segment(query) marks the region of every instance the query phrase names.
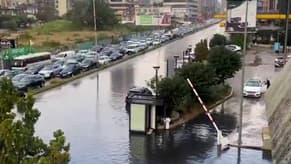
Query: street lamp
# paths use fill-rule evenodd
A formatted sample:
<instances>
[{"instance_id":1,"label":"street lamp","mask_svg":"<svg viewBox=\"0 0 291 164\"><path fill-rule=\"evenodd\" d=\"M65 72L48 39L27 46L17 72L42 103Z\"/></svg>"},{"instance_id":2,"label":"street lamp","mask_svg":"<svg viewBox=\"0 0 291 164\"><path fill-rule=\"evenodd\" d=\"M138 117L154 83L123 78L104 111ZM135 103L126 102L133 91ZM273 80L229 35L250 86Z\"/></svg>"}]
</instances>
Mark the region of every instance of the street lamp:
<instances>
[{"instance_id":1,"label":"street lamp","mask_svg":"<svg viewBox=\"0 0 291 164\"><path fill-rule=\"evenodd\" d=\"M156 96L157 98L158 92L158 73L160 66L154 66L153 68L155 69L155 73L156 87L155 88Z\"/></svg>"},{"instance_id":2,"label":"street lamp","mask_svg":"<svg viewBox=\"0 0 291 164\"><path fill-rule=\"evenodd\" d=\"M97 29L96 14L96 5L95 0L92 0L93 6L93 14L94 24L94 28L95 42L95 47L97 44Z\"/></svg>"},{"instance_id":3,"label":"street lamp","mask_svg":"<svg viewBox=\"0 0 291 164\"><path fill-rule=\"evenodd\" d=\"M284 49L285 57L284 55L285 61L284 59L285 63L288 55L287 52L288 51L287 49L288 35L289 21L289 16L290 4L290 0L287 0L286 16L286 23L285 27L286 25L285 30L285 40Z\"/></svg>"},{"instance_id":4,"label":"street lamp","mask_svg":"<svg viewBox=\"0 0 291 164\"><path fill-rule=\"evenodd\" d=\"M241 90L240 97L240 102L239 123L239 127L238 144L238 150L239 154L238 157L240 161L240 149L242 142L242 129L243 111L243 105L244 99L243 94L245 70L245 56L247 52L246 53L247 41L247 36L248 18L248 0L246 2L245 25L244 26L244 43L243 47L242 64L241 81L241 87L240 92Z\"/></svg>"},{"instance_id":5,"label":"street lamp","mask_svg":"<svg viewBox=\"0 0 291 164\"><path fill-rule=\"evenodd\" d=\"M175 68L174 66L175 70L178 68L178 63L177 63L179 56L177 55L174 56L175 62Z\"/></svg>"}]
</instances>

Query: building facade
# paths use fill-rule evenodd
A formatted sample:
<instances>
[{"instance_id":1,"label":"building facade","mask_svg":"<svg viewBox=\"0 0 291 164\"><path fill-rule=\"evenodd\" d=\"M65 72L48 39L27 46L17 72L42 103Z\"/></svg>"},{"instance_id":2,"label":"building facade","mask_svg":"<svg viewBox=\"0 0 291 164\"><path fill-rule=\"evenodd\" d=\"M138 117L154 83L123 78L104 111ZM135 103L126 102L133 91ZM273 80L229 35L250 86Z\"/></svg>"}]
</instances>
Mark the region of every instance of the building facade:
<instances>
[{"instance_id":1,"label":"building facade","mask_svg":"<svg viewBox=\"0 0 291 164\"><path fill-rule=\"evenodd\" d=\"M0 4L1 8L7 8L12 9L10 8L15 8L19 5L24 4L34 4L35 2L35 0L0 0Z\"/></svg>"},{"instance_id":2,"label":"building facade","mask_svg":"<svg viewBox=\"0 0 291 164\"><path fill-rule=\"evenodd\" d=\"M198 16L198 5L197 0L164 0L163 5L165 7L171 8L171 14L173 15L173 19L177 20L178 21L195 22Z\"/></svg>"},{"instance_id":3,"label":"building facade","mask_svg":"<svg viewBox=\"0 0 291 164\"><path fill-rule=\"evenodd\" d=\"M115 13L119 18L121 21L121 23L134 23L135 11L135 7L136 2L132 0L108 0L108 2L110 6L115 12Z\"/></svg>"},{"instance_id":4,"label":"building facade","mask_svg":"<svg viewBox=\"0 0 291 164\"><path fill-rule=\"evenodd\" d=\"M213 17L215 14L220 8L220 6L217 0L198 0L198 9L199 13L204 19L208 19Z\"/></svg>"},{"instance_id":5,"label":"building facade","mask_svg":"<svg viewBox=\"0 0 291 164\"><path fill-rule=\"evenodd\" d=\"M55 8L56 11L58 16L64 16L72 7L72 0L36 0L37 2L36 1L37 5L41 8L43 7L47 7L49 6Z\"/></svg>"}]
</instances>

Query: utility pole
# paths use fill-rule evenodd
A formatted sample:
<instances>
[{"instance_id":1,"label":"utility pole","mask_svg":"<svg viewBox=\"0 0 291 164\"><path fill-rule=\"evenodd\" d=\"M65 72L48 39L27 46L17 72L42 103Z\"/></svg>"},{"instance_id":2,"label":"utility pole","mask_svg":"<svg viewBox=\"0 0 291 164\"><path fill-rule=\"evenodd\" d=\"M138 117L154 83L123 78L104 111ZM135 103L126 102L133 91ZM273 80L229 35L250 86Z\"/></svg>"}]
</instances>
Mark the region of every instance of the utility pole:
<instances>
[{"instance_id":1,"label":"utility pole","mask_svg":"<svg viewBox=\"0 0 291 164\"><path fill-rule=\"evenodd\" d=\"M238 142L239 150L242 143L242 131L243 113L243 105L244 99L243 94L245 70L245 57L247 53L246 48L247 50L247 38L248 16L248 0L246 0L246 8L245 19L244 36L244 43L243 48L242 63L241 80L241 87L240 92L241 90L240 97L240 105L239 122L239 129ZM240 156L239 154L239 158L240 160Z\"/></svg>"},{"instance_id":2,"label":"utility pole","mask_svg":"<svg viewBox=\"0 0 291 164\"><path fill-rule=\"evenodd\" d=\"M95 42L95 46L97 46L97 28L96 13L96 5L95 0L92 0L93 4L93 12L94 26L94 30ZM97 56L98 58L98 55Z\"/></svg>"},{"instance_id":3,"label":"utility pole","mask_svg":"<svg viewBox=\"0 0 291 164\"><path fill-rule=\"evenodd\" d=\"M288 43L288 36L289 20L289 16L290 4L290 0L286 0L287 2L286 14L285 23L286 23L285 26L285 39L284 48L284 52L285 56L284 54L285 61L285 63L288 55L287 41Z\"/></svg>"}]
</instances>

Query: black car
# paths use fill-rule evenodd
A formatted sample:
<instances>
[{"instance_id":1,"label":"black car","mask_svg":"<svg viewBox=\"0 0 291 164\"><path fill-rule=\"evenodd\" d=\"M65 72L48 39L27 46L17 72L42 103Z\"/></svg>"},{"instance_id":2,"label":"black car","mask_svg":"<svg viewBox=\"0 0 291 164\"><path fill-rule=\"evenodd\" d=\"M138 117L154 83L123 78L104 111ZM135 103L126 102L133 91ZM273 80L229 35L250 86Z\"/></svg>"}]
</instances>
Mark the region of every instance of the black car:
<instances>
[{"instance_id":1,"label":"black car","mask_svg":"<svg viewBox=\"0 0 291 164\"><path fill-rule=\"evenodd\" d=\"M80 73L81 72L81 68L79 64L70 64L66 65L63 69L63 70L56 76L61 78L72 77L74 75L76 75Z\"/></svg>"},{"instance_id":2,"label":"black car","mask_svg":"<svg viewBox=\"0 0 291 164\"><path fill-rule=\"evenodd\" d=\"M130 99L131 98L136 95L152 95L152 93L148 88L144 87L134 87L130 89L127 94L125 101L127 106L129 105Z\"/></svg>"},{"instance_id":3,"label":"black car","mask_svg":"<svg viewBox=\"0 0 291 164\"><path fill-rule=\"evenodd\" d=\"M12 79L16 74L17 76L17 72L12 70L3 70L1 73L0 78L4 78L5 77L9 79Z\"/></svg>"},{"instance_id":4,"label":"black car","mask_svg":"<svg viewBox=\"0 0 291 164\"><path fill-rule=\"evenodd\" d=\"M97 63L92 59L86 58L88 59L84 59L80 64L82 70L88 70L92 69L97 68Z\"/></svg>"},{"instance_id":5,"label":"black car","mask_svg":"<svg viewBox=\"0 0 291 164\"><path fill-rule=\"evenodd\" d=\"M97 45L91 48L92 51L101 52L103 48L103 46L101 45Z\"/></svg>"},{"instance_id":6,"label":"black car","mask_svg":"<svg viewBox=\"0 0 291 164\"><path fill-rule=\"evenodd\" d=\"M39 71L43 68L44 68L45 65L41 64L40 65L36 65L28 67L28 68L25 72L29 74L38 74Z\"/></svg>"},{"instance_id":7,"label":"black car","mask_svg":"<svg viewBox=\"0 0 291 164\"><path fill-rule=\"evenodd\" d=\"M277 57L274 62L274 66L277 67L283 67L286 62L285 58L281 56L279 57Z\"/></svg>"},{"instance_id":8,"label":"black car","mask_svg":"<svg viewBox=\"0 0 291 164\"><path fill-rule=\"evenodd\" d=\"M19 91L23 91L25 92L30 88L39 87L43 87L45 84L45 80L42 76L38 75L28 75L28 74L21 77L17 82L14 78L13 84Z\"/></svg>"},{"instance_id":9,"label":"black car","mask_svg":"<svg viewBox=\"0 0 291 164\"><path fill-rule=\"evenodd\" d=\"M122 58L124 56L122 54L116 51L117 52L113 52L112 55L111 53L109 57L111 61L114 61Z\"/></svg>"},{"instance_id":10,"label":"black car","mask_svg":"<svg viewBox=\"0 0 291 164\"><path fill-rule=\"evenodd\" d=\"M69 56L68 60L73 59L71 60L76 60L78 62L82 62L85 58L85 56L81 55L75 55L70 57Z\"/></svg>"}]
</instances>

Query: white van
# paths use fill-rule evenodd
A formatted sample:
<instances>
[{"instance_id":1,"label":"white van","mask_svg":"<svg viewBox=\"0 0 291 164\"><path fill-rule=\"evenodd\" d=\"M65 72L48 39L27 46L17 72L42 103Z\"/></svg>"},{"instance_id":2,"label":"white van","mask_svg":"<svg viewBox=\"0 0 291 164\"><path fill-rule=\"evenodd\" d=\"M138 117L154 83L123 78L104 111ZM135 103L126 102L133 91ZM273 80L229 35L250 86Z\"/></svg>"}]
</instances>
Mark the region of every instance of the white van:
<instances>
[{"instance_id":1,"label":"white van","mask_svg":"<svg viewBox=\"0 0 291 164\"><path fill-rule=\"evenodd\" d=\"M54 59L57 60L62 60L68 57L74 56L76 54L75 51L71 50L72 51L64 51L57 54L51 57Z\"/></svg>"}]
</instances>

